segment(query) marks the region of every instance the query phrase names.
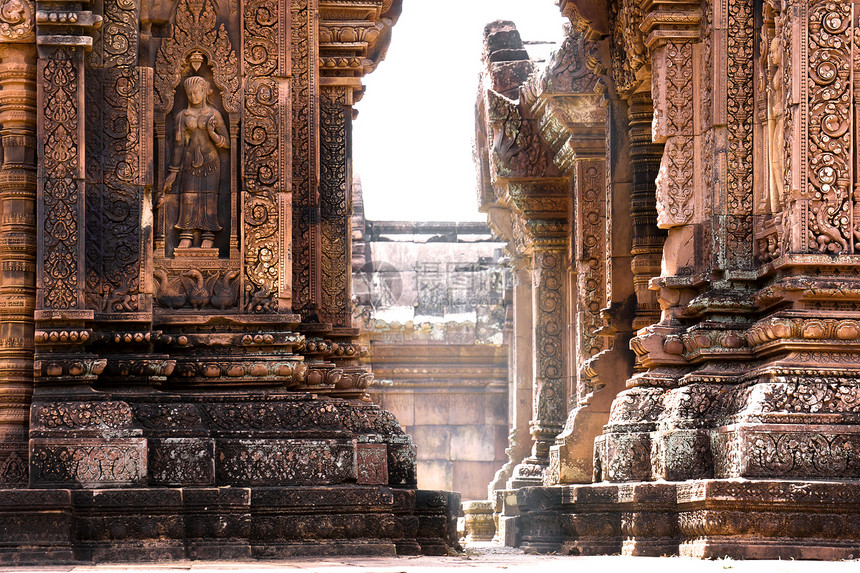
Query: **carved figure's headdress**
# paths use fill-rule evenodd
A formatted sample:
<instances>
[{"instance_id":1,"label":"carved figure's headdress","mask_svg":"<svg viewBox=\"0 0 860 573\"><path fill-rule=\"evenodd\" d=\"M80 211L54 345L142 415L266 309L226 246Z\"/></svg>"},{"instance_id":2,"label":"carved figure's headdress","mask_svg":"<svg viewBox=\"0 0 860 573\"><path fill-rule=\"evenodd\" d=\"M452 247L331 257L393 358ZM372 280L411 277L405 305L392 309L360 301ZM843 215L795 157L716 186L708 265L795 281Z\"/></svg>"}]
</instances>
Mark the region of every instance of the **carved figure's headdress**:
<instances>
[{"instance_id":1,"label":"carved figure's headdress","mask_svg":"<svg viewBox=\"0 0 860 573\"><path fill-rule=\"evenodd\" d=\"M199 86L204 89L206 103L210 105L213 103L212 98L213 90L209 82L204 78L200 76L191 76L186 78L183 84L187 94L192 89Z\"/></svg>"}]
</instances>

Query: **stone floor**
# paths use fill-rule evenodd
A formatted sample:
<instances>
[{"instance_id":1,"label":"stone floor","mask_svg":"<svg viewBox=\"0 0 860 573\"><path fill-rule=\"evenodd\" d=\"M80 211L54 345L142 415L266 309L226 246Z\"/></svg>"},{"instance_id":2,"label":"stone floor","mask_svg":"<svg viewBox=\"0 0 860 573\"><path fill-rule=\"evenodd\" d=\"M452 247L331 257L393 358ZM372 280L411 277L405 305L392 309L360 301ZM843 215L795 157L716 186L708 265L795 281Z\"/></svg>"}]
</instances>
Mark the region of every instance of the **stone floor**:
<instances>
[{"instance_id":1,"label":"stone floor","mask_svg":"<svg viewBox=\"0 0 860 573\"><path fill-rule=\"evenodd\" d=\"M230 573L240 571L244 573L273 573L277 571L310 571L316 573L352 573L362 571L373 573L424 573L449 569L472 573L503 571L507 573L569 573L574 570L583 573L735 573L860 573L860 561L823 562L803 561L739 561L729 560L701 561L674 557L658 558L607 556L594 557L546 556L525 555L518 550L487 545L470 548L463 555L446 557L332 558L298 558L287 561L245 562L178 562L163 564L122 565L114 564L43 567L0 567L0 572L38 572L77 573L147 572L158 573Z\"/></svg>"}]
</instances>

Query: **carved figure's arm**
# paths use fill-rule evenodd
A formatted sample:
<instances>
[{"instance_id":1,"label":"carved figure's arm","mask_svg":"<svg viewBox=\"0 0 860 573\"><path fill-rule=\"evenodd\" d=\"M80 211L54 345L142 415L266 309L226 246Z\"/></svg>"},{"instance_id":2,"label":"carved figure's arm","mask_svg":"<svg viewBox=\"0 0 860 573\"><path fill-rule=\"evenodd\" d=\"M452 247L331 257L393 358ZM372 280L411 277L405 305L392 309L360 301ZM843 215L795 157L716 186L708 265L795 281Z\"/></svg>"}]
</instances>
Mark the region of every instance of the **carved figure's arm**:
<instances>
[{"instance_id":1,"label":"carved figure's arm","mask_svg":"<svg viewBox=\"0 0 860 573\"><path fill-rule=\"evenodd\" d=\"M207 130L216 147L227 149L230 147L229 137L224 120L219 112L215 111L207 123Z\"/></svg>"}]
</instances>

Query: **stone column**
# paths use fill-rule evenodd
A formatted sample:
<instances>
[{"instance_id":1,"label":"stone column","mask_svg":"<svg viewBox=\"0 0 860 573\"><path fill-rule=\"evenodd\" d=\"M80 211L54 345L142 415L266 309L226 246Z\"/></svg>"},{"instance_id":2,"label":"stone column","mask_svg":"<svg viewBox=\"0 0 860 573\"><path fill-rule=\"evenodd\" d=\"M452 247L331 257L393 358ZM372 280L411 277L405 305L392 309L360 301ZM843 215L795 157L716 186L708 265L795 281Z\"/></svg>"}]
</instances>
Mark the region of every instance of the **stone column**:
<instances>
[{"instance_id":1,"label":"stone column","mask_svg":"<svg viewBox=\"0 0 860 573\"><path fill-rule=\"evenodd\" d=\"M318 174L319 167L317 159L319 104L319 44L316 0L291 0L291 58L292 134L292 308L305 319L315 314L320 302L320 275L319 260L320 254Z\"/></svg>"},{"instance_id":2,"label":"stone column","mask_svg":"<svg viewBox=\"0 0 860 573\"><path fill-rule=\"evenodd\" d=\"M633 226L632 267L634 288L637 300L636 315L633 322L633 332L660 321L660 308L655 292L649 289L650 280L659 275L664 242L666 233L657 227L655 181L659 171L663 148L660 144L652 142L651 126L653 117L653 109L650 94L646 92L637 92L628 99L628 123L632 177L631 210Z\"/></svg>"},{"instance_id":3,"label":"stone column","mask_svg":"<svg viewBox=\"0 0 860 573\"><path fill-rule=\"evenodd\" d=\"M564 343L564 315L563 308L566 261L566 245L562 242L548 242L535 248L532 255L534 261L532 273L533 351L533 400L530 427L532 438L532 452L515 470L514 479L526 482L542 483L544 469L549 465L549 449L562 429L566 415Z\"/></svg>"},{"instance_id":4,"label":"stone column","mask_svg":"<svg viewBox=\"0 0 860 573\"><path fill-rule=\"evenodd\" d=\"M650 280L662 310L660 323L641 329L654 318L653 299L644 292L645 274L653 269L653 260L646 256L657 242L646 239L648 232L634 226L634 277L637 302L645 302L635 319L639 331L629 344L636 354L638 372L614 401L607 427L597 445L595 479L618 481L649 480L652 475L651 435L661 411L660 400L667 387L675 387L690 368L675 340L684 330L680 318L687 318L689 303L705 284L711 259L708 233L710 222L702 199L705 195L703 178L694 178L698 129L695 124L700 108L695 104L701 57L697 44L701 14L699 5L691 3L654 3L643 19L644 40L651 57L651 93L654 109L651 134L654 142L665 146L656 180L657 227L669 230L662 252L661 277ZM647 148L642 136L648 104L647 96L634 94L630 98L629 112L621 123L629 123L633 174L633 222L642 225L648 217L644 188L649 156L656 150Z\"/></svg>"},{"instance_id":5,"label":"stone column","mask_svg":"<svg viewBox=\"0 0 860 573\"><path fill-rule=\"evenodd\" d=\"M610 341L600 332L605 325L600 313L608 306L609 272L611 243L607 239L607 218L610 214L608 210L605 157L590 157L583 152L576 161L574 171L574 204L573 209L575 284L576 332L574 360L570 367L576 369L576 395L570 398L575 407L567 417L565 428L550 451L550 468L545 481L549 483L589 483L592 479L594 438L600 434L608 416L608 407L615 392L596 392L603 386L618 379L609 372L594 370L602 352L611 347Z\"/></svg>"},{"instance_id":6,"label":"stone column","mask_svg":"<svg viewBox=\"0 0 860 573\"><path fill-rule=\"evenodd\" d=\"M534 351L532 329L533 321L531 261L529 257L517 257L513 262L514 288L513 296L514 318L512 347L512 386L509 391L509 418L512 424L507 452L510 460L506 485L507 489L517 489L527 484L529 480L522 480L513 475L514 467L521 463L529 454L531 449L531 438L529 426L533 410L532 379Z\"/></svg>"},{"instance_id":7,"label":"stone column","mask_svg":"<svg viewBox=\"0 0 860 573\"><path fill-rule=\"evenodd\" d=\"M0 138L3 148L3 161L0 170L0 487L25 487L28 479L28 458L27 435L30 401L33 390L33 376L36 246L36 75L32 4L28 3L29 15L14 28L12 36L24 37L25 43L0 43ZM12 39L7 32L0 34L0 42Z\"/></svg>"}]
</instances>

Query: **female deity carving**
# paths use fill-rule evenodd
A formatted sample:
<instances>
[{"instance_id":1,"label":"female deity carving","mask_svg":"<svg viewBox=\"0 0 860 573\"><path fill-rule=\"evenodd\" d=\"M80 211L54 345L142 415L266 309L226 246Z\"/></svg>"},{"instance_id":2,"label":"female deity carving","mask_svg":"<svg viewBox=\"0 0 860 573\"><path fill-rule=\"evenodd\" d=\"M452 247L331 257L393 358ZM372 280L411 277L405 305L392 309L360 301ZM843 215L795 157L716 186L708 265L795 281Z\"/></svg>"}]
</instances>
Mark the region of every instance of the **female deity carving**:
<instances>
[{"instance_id":1,"label":"female deity carving","mask_svg":"<svg viewBox=\"0 0 860 573\"><path fill-rule=\"evenodd\" d=\"M782 69L782 32L778 15L774 20L773 36L765 35L766 47L767 92L768 166L768 201L771 213L778 213L781 209L781 199L784 182L784 119L785 112Z\"/></svg>"},{"instance_id":2,"label":"female deity carving","mask_svg":"<svg viewBox=\"0 0 860 573\"><path fill-rule=\"evenodd\" d=\"M221 163L219 157L219 149L229 149L229 135L222 114L211 105L212 88L205 78L192 75L183 82L188 101L188 107L176 114L173 156L157 207L163 204L165 194L170 192L181 172L179 195L179 216L175 227L179 232L179 248L198 246L202 248L213 248L215 233L221 230L218 220L219 181L221 176Z\"/></svg>"}]
</instances>

